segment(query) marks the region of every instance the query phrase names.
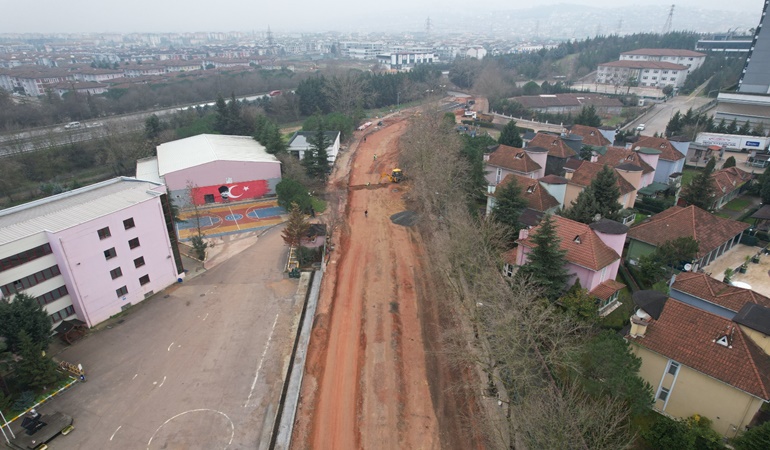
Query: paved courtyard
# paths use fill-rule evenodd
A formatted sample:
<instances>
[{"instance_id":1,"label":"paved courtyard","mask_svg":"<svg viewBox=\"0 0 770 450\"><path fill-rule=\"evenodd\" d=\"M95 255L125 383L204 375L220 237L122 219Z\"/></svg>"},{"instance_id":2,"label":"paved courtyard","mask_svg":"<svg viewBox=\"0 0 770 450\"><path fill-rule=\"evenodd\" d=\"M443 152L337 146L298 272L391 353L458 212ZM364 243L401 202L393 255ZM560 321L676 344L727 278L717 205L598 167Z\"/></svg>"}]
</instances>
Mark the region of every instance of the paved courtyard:
<instances>
[{"instance_id":1,"label":"paved courtyard","mask_svg":"<svg viewBox=\"0 0 770 450\"><path fill-rule=\"evenodd\" d=\"M89 379L40 408L43 414L54 411L65 412L75 417L76 431L65 437L59 437L51 443L55 449L217 449L266 448L275 413L303 299L295 298L299 282L285 278L283 270L287 251L280 236L280 226L270 230L252 246L201 275L177 285L136 307L110 327L97 332L59 354L57 358L84 365Z\"/></svg>"}]
</instances>

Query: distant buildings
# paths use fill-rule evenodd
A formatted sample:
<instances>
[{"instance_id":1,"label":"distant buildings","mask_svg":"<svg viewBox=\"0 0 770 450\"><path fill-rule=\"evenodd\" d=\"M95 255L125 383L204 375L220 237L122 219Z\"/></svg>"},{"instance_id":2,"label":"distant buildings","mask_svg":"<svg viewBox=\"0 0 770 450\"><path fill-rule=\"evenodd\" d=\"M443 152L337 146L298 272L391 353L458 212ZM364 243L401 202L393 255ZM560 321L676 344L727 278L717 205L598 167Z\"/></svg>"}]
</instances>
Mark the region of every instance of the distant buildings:
<instances>
[{"instance_id":1,"label":"distant buildings","mask_svg":"<svg viewBox=\"0 0 770 450\"><path fill-rule=\"evenodd\" d=\"M304 159L305 153L311 149L311 145L307 138L312 138L315 132L311 131L297 131L288 142L288 153L300 160ZM330 145L326 149L330 165L334 163L339 152L340 146L340 132L336 131L326 131L325 134L330 143Z\"/></svg>"},{"instance_id":2,"label":"distant buildings","mask_svg":"<svg viewBox=\"0 0 770 450\"><path fill-rule=\"evenodd\" d=\"M647 61L664 62L686 66L688 69L688 74L699 67L704 63L706 55L695 51L683 49L657 49L643 48L621 53L619 61Z\"/></svg>"},{"instance_id":3,"label":"distant buildings","mask_svg":"<svg viewBox=\"0 0 770 450\"><path fill-rule=\"evenodd\" d=\"M623 105L618 99L592 93L582 93L578 94L566 93L561 94L552 94L530 95L514 97L510 99L533 111L552 114L558 114L579 113L584 106L594 106L598 114L616 115L621 113Z\"/></svg>"},{"instance_id":4,"label":"distant buildings","mask_svg":"<svg viewBox=\"0 0 770 450\"><path fill-rule=\"evenodd\" d=\"M376 56L378 64L389 70L406 71L410 70L417 65L438 63L438 56L432 51L401 51L397 52L379 54Z\"/></svg>"},{"instance_id":5,"label":"distant buildings","mask_svg":"<svg viewBox=\"0 0 770 450\"><path fill-rule=\"evenodd\" d=\"M598 65L596 82L600 84L611 84L617 86L630 86L634 85L650 87L660 87L671 86L677 88L683 86L688 74L702 65L705 60L705 54L689 50L677 49L653 49L643 48L620 54L619 60Z\"/></svg>"}]
</instances>

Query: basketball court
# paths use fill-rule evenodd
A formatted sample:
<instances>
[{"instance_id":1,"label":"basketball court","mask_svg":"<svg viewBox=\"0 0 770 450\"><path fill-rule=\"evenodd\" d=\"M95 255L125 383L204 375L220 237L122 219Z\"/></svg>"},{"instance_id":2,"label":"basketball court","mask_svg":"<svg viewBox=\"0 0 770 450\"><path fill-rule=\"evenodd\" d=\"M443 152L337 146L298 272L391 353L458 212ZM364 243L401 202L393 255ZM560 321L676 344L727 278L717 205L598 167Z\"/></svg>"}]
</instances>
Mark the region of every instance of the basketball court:
<instances>
[{"instance_id":1,"label":"basketball court","mask_svg":"<svg viewBox=\"0 0 770 450\"><path fill-rule=\"evenodd\" d=\"M278 205L276 199L267 201L221 204L199 207L198 212L201 231L208 237L217 237L232 234L263 229L283 222L286 211ZM180 214L180 218L184 221L176 223L177 230L180 241L190 240L197 232L197 221L195 217L195 212L190 209Z\"/></svg>"}]
</instances>

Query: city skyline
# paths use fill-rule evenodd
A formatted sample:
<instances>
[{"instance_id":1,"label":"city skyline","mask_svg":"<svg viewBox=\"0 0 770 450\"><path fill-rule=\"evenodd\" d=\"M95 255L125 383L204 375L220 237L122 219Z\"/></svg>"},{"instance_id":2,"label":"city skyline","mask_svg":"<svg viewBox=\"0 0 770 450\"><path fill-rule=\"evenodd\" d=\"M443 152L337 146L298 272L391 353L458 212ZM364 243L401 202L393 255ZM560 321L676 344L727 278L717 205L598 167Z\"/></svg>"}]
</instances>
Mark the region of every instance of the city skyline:
<instances>
[{"instance_id":1,"label":"city skyline","mask_svg":"<svg viewBox=\"0 0 770 450\"><path fill-rule=\"evenodd\" d=\"M40 0L34 4L39 12L34 21L20 20L18 15L8 14L0 17L0 30L6 33L66 33L89 32L99 33L227 31L264 31L269 27L276 32L365 31L424 31L427 16L433 18L433 29L438 32L457 31L457 23L466 22L466 30L480 29L490 13L501 11L529 10L540 15L561 12L565 9L577 11L591 11L596 14L608 13L607 23L590 25L600 26L609 31L617 28L613 14L622 17L624 8L639 8L638 3L627 0L616 1L604 0L543 0L534 8L531 2L494 0L486 3L484 8L470 7L467 3L455 0L414 4L405 0L395 0L378 5L374 8L362 6L349 0L332 0L319 9L317 5L307 0L295 0L288 3L262 4L250 4L232 0L222 0L214 4L191 1L170 0L162 2L143 0L120 4L111 4L106 11L104 7L94 8L94 3L83 0L69 0L63 9L61 3L50 0ZM751 27L758 23L764 1L760 0L735 0L728 6L735 17L725 18L723 31L737 27ZM715 0L689 0L676 2L673 20L673 29L693 29L691 15L677 12L695 10L725 10L725 3ZM666 2L643 6L650 16L643 18L657 21L665 20L671 4ZM642 31L650 27L642 27L637 14L630 14L624 19L626 32ZM547 7L559 4L566 7L548 11ZM720 24L719 18L714 17L714 24Z\"/></svg>"}]
</instances>

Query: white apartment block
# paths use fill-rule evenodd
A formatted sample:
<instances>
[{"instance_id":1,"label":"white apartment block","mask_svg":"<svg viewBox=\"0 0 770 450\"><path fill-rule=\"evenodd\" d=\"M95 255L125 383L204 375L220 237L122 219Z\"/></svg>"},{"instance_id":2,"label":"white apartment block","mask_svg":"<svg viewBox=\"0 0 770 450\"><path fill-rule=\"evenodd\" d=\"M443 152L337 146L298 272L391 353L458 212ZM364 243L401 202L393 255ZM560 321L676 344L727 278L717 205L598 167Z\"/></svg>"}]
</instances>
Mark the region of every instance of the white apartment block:
<instances>
[{"instance_id":1,"label":"white apartment block","mask_svg":"<svg viewBox=\"0 0 770 450\"><path fill-rule=\"evenodd\" d=\"M431 64L439 61L438 56L433 52L418 52L404 51L402 52L381 54L377 55L377 60L379 64L390 70L407 71L411 70L414 66L421 64Z\"/></svg>"},{"instance_id":2,"label":"white apartment block","mask_svg":"<svg viewBox=\"0 0 770 450\"><path fill-rule=\"evenodd\" d=\"M691 50L677 49L638 49L632 51L621 53L620 57L620 61L653 61L664 62L686 66L688 69L687 74L700 67L705 61L706 54L697 52Z\"/></svg>"},{"instance_id":3,"label":"white apartment block","mask_svg":"<svg viewBox=\"0 0 770 450\"><path fill-rule=\"evenodd\" d=\"M688 66L665 62L651 61L621 60L598 65L596 82L600 84L610 84L618 86L624 86L631 82L637 82L639 86L658 87L672 86L679 89L684 83L688 74Z\"/></svg>"}]
</instances>

